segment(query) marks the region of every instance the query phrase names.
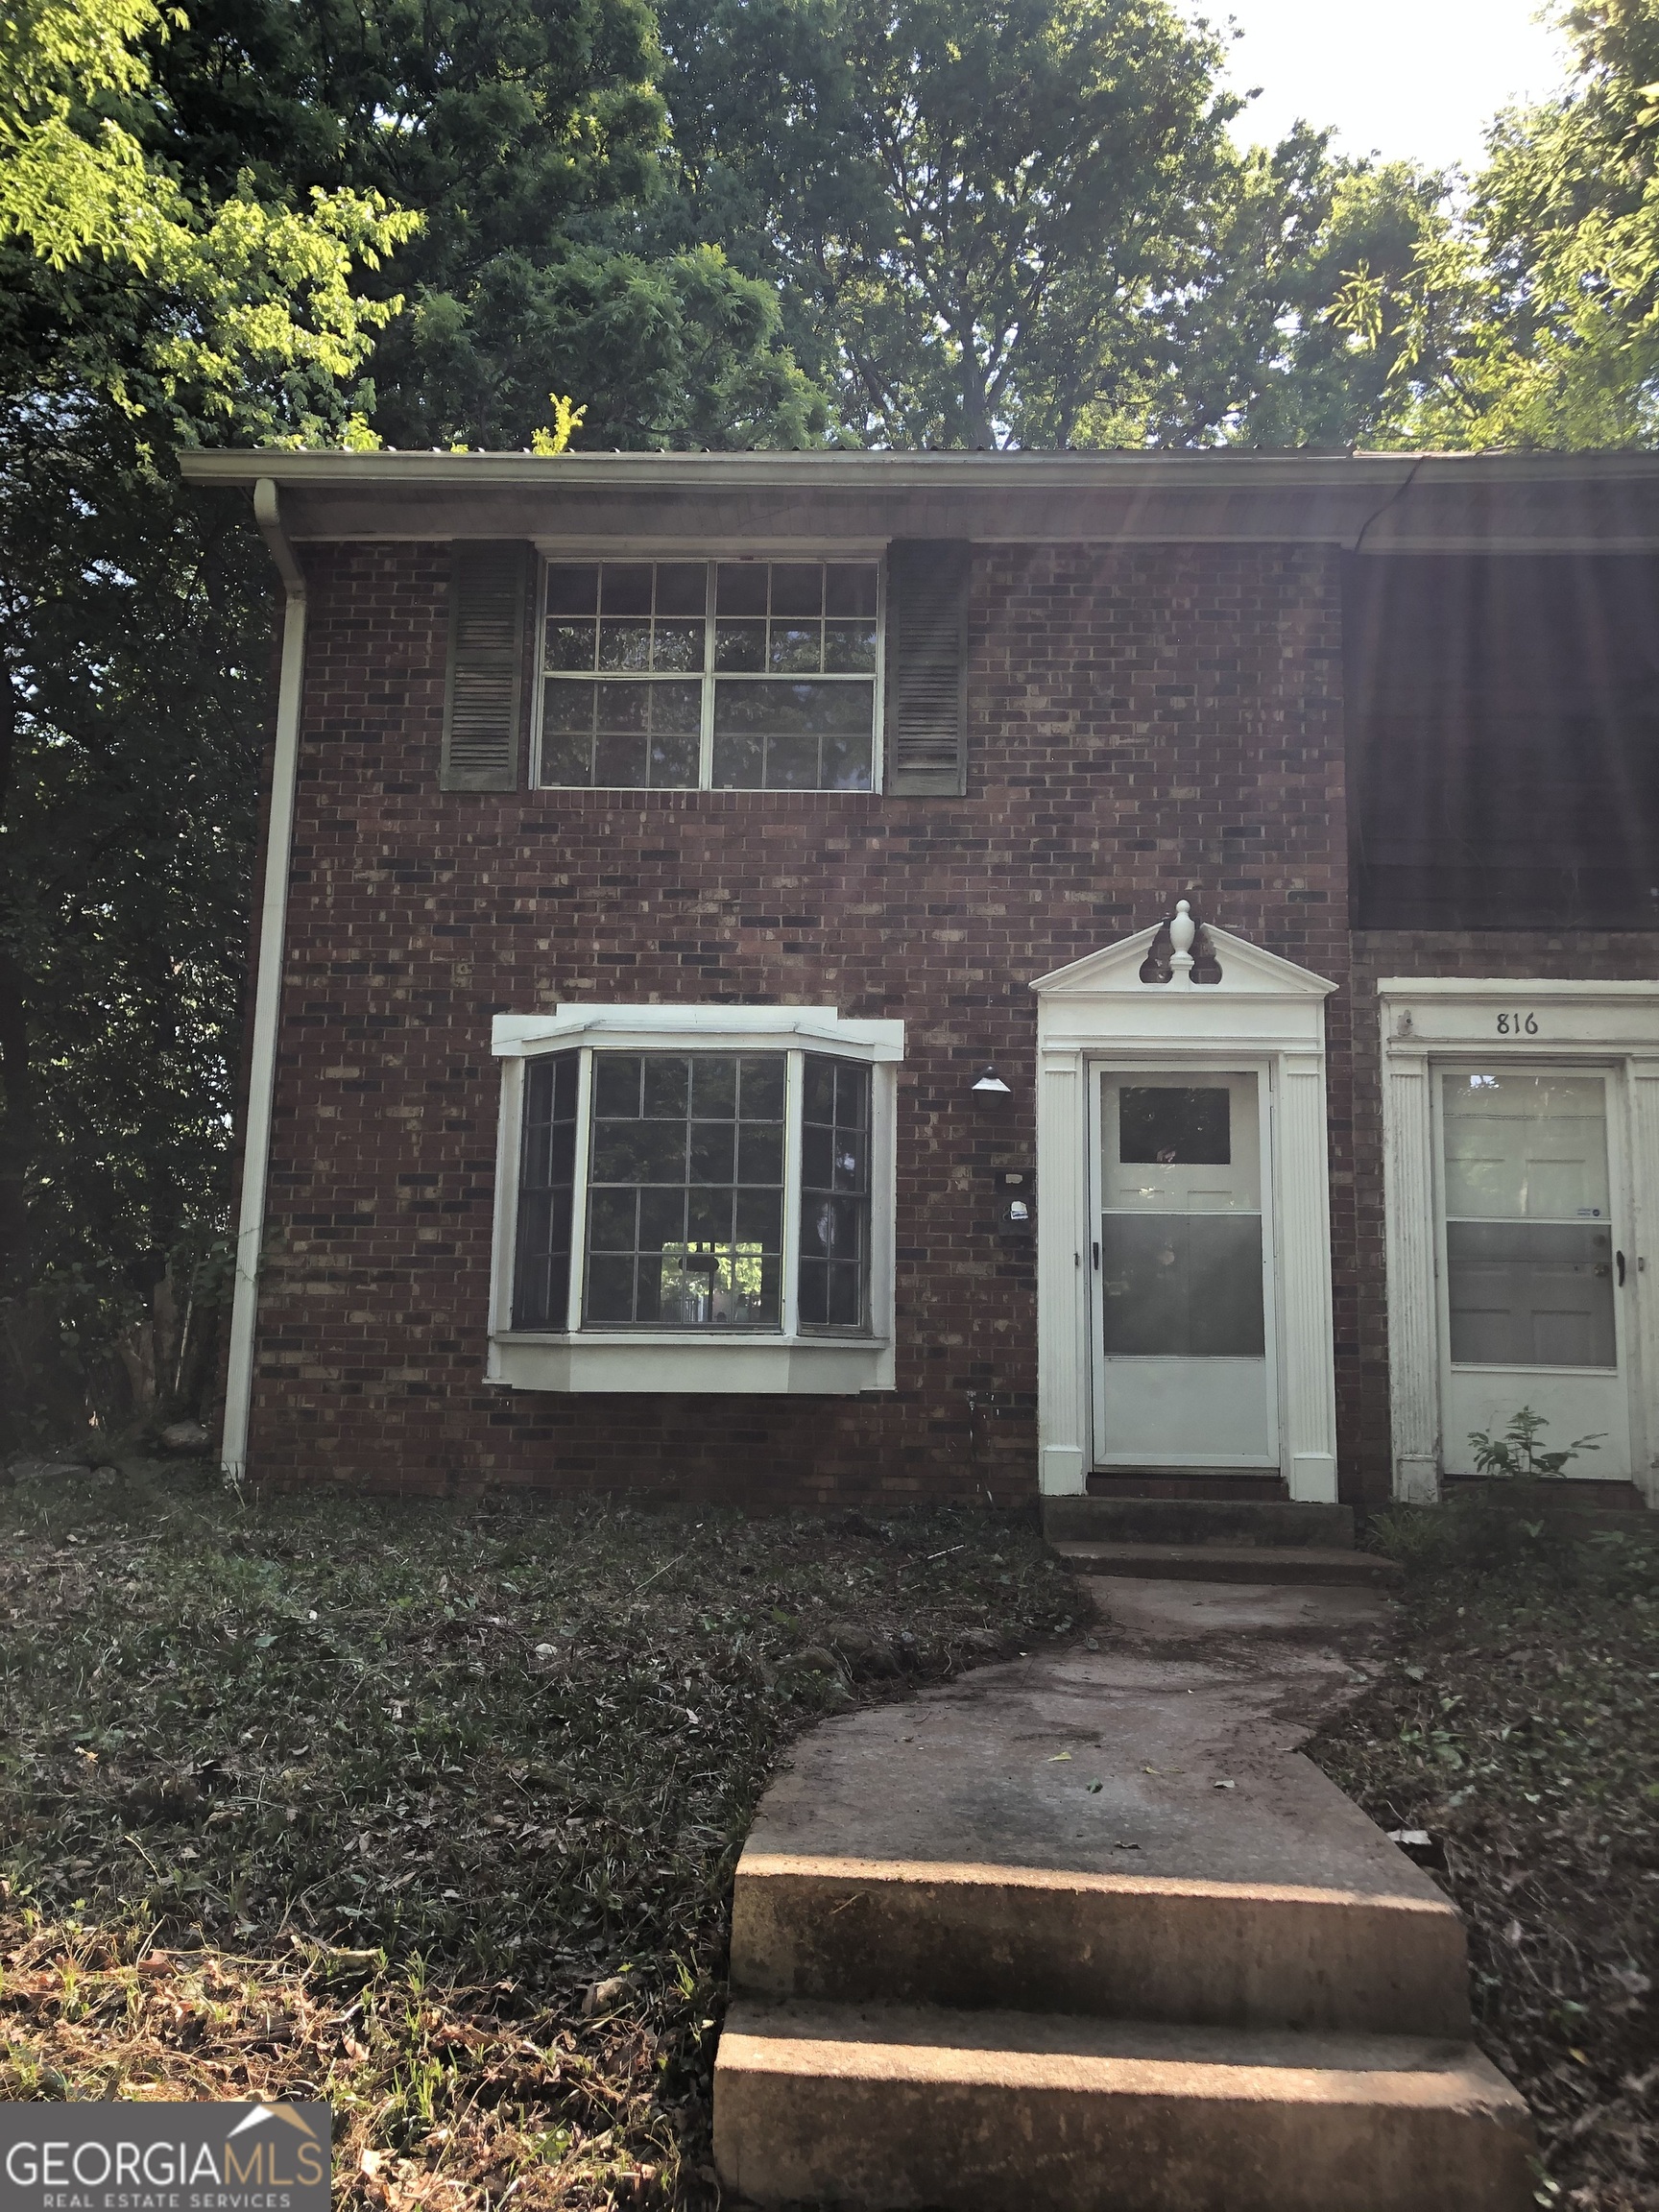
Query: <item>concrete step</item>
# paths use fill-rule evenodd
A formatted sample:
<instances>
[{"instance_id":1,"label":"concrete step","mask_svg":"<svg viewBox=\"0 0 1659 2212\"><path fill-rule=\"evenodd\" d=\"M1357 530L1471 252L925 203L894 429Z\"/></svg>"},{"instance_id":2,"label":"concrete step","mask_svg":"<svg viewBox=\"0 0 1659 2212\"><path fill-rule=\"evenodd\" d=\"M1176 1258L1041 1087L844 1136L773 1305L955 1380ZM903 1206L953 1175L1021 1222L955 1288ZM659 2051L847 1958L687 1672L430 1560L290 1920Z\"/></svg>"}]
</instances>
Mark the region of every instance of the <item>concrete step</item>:
<instances>
[{"instance_id":1,"label":"concrete step","mask_svg":"<svg viewBox=\"0 0 1659 2212\"><path fill-rule=\"evenodd\" d=\"M1043 1507L1044 1531L1050 1542L1066 1542L1350 1548L1354 1545L1354 1509L1340 1504L1263 1501L1065 1496L1046 1498Z\"/></svg>"},{"instance_id":2,"label":"concrete step","mask_svg":"<svg viewBox=\"0 0 1659 2212\"><path fill-rule=\"evenodd\" d=\"M812 1858L747 1847L736 1871L731 1953L731 1987L744 1997L1087 2014L1197 2026L1466 2037L1470 2034L1464 1931L1452 1906L1433 1884L1353 1808L1313 1795L1302 1805L1309 1839L1348 1813L1358 1845L1346 1887L1264 1879L1209 1879L998 1864ZM1267 1857L1236 1791L1229 1791L1215 1856ZM1119 1794L1103 1785L1097 1804ZM1286 1835L1280 1859L1295 1852Z\"/></svg>"},{"instance_id":3,"label":"concrete step","mask_svg":"<svg viewBox=\"0 0 1659 2212\"><path fill-rule=\"evenodd\" d=\"M1457 1501L1468 1505L1483 1504L1496 1513L1511 1513L1527 1521L1543 1521L1551 1534L1574 1542L1590 1542L1599 1537L1615 1536L1659 1548L1659 1511L1644 1504L1613 1505L1588 1501L1576 1494L1573 1477L1550 1480L1479 1482L1470 1479L1453 1479L1444 1485L1447 1502ZM1414 1512L1434 1513L1439 1506L1413 1507Z\"/></svg>"},{"instance_id":4,"label":"concrete step","mask_svg":"<svg viewBox=\"0 0 1659 2212\"><path fill-rule=\"evenodd\" d=\"M1078 1574L1205 1582L1393 1588L1402 1579L1399 1566L1380 1555L1343 1549L1214 1543L1193 1545L1155 1543L1050 1541L1052 1550Z\"/></svg>"},{"instance_id":5,"label":"concrete step","mask_svg":"<svg viewBox=\"0 0 1659 2212\"><path fill-rule=\"evenodd\" d=\"M1523 2101L1469 2043L1249 2033L1019 2013L738 2003L730 2011L715 2065L715 2162L729 2190L756 2204L827 2203L873 2212L1520 2212L1531 2203L1530 2133Z\"/></svg>"}]
</instances>

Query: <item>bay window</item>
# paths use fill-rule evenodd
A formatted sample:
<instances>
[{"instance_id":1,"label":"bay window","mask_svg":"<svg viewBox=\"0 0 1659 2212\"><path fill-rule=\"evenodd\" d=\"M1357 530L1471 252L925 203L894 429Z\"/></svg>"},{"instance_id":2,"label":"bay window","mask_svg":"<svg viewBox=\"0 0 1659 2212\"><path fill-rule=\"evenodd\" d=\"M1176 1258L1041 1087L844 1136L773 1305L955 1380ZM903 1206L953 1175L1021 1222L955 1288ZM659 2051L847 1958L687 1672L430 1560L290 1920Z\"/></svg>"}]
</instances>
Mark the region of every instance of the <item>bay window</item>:
<instances>
[{"instance_id":1,"label":"bay window","mask_svg":"<svg viewBox=\"0 0 1659 2212\"><path fill-rule=\"evenodd\" d=\"M554 1016L497 1019L494 1051L505 1061L492 1377L514 1386L547 1388L830 1390L891 1387L893 1100L902 1024L842 1020L833 1009L561 1007Z\"/></svg>"}]
</instances>

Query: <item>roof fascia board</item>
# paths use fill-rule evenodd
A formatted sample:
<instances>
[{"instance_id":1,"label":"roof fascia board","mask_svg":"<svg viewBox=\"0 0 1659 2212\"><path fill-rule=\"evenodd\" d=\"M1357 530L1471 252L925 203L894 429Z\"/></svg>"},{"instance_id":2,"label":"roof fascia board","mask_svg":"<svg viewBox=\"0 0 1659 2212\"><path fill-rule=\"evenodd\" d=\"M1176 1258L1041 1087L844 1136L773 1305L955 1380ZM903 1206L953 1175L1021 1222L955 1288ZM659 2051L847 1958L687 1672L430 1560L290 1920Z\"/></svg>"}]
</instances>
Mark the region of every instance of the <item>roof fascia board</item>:
<instances>
[{"instance_id":1,"label":"roof fascia board","mask_svg":"<svg viewBox=\"0 0 1659 2212\"><path fill-rule=\"evenodd\" d=\"M550 456L492 452L457 454L394 451L196 449L180 455L182 471L191 481L250 483L265 475L285 486L353 483L561 489L581 485L647 490L743 487L771 491L859 483L909 490L969 481L990 487L1050 490L1060 485L1103 489L1108 483L1254 488L1264 479L1297 489L1345 485L1386 490L1410 478L1413 457L1397 455L1322 456L1262 453L1109 454L584 453Z\"/></svg>"},{"instance_id":2,"label":"roof fascia board","mask_svg":"<svg viewBox=\"0 0 1659 2212\"><path fill-rule=\"evenodd\" d=\"M965 537L983 543L1323 543L1377 553L1659 550L1659 456L982 455L576 455L213 452L181 455L185 475L202 484L245 485L266 476L281 486L289 536L311 541L524 537L549 551L613 549L876 547L898 536Z\"/></svg>"}]
</instances>

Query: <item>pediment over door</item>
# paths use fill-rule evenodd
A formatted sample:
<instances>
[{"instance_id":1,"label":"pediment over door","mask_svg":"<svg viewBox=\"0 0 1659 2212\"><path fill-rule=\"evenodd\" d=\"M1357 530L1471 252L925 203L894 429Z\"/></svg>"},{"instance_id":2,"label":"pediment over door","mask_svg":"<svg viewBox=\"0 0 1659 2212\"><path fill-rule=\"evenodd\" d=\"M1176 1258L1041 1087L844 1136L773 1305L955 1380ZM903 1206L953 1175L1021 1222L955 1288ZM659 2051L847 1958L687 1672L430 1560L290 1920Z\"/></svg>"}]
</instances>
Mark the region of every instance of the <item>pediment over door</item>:
<instances>
[{"instance_id":1,"label":"pediment over door","mask_svg":"<svg viewBox=\"0 0 1659 2212\"><path fill-rule=\"evenodd\" d=\"M1205 925L1202 934L1221 970L1219 981L1199 983L1173 974L1167 981L1142 981L1140 974L1166 925L1162 924L1118 941L1035 980L1030 987L1041 998L1094 998L1122 995L1142 998L1190 991L1194 997L1297 998L1321 1000L1338 987L1335 983L1212 925Z\"/></svg>"},{"instance_id":2,"label":"pediment over door","mask_svg":"<svg viewBox=\"0 0 1659 2212\"><path fill-rule=\"evenodd\" d=\"M1203 926L1204 947L1220 970L1218 980L1196 982L1191 974L1196 930L1182 902L1167 928L1172 950L1167 979L1142 980L1142 971L1166 925L1142 930L1037 979L1030 987L1038 998L1040 1043L1046 1050L1067 1047L1246 1044L1264 1049L1323 1049L1324 1003L1337 984L1214 925Z\"/></svg>"}]
</instances>

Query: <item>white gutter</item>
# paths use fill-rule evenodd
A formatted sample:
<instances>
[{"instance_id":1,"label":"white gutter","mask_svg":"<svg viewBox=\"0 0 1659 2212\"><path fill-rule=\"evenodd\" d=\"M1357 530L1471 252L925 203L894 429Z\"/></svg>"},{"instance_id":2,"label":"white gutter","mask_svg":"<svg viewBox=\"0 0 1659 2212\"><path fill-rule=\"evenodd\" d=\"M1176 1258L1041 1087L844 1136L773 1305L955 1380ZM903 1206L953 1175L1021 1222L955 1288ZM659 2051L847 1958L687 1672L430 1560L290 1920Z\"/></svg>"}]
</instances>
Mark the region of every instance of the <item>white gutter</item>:
<instances>
[{"instance_id":1,"label":"white gutter","mask_svg":"<svg viewBox=\"0 0 1659 2212\"><path fill-rule=\"evenodd\" d=\"M180 454L180 469L188 482L245 483L265 477L285 488L336 491L349 486L403 493L437 488L478 493L517 487L559 493L577 489L655 493L664 491L930 491L958 486L994 493L1071 489L1096 493L1145 491L1384 491L1416 475L1429 487L1651 485L1659 478L1659 453L1404 453L1332 454L1220 449L1189 452L1016 451L1012 452L910 451L568 452L552 457L512 452L286 450L215 448Z\"/></svg>"},{"instance_id":2,"label":"white gutter","mask_svg":"<svg viewBox=\"0 0 1659 2212\"><path fill-rule=\"evenodd\" d=\"M280 520L276 484L268 475L254 482L254 515L283 582L285 597L280 673L258 934L258 960L255 982L222 1451L224 1472L239 1479L246 1466L282 980L306 623L305 580Z\"/></svg>"}]
</instances>

